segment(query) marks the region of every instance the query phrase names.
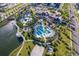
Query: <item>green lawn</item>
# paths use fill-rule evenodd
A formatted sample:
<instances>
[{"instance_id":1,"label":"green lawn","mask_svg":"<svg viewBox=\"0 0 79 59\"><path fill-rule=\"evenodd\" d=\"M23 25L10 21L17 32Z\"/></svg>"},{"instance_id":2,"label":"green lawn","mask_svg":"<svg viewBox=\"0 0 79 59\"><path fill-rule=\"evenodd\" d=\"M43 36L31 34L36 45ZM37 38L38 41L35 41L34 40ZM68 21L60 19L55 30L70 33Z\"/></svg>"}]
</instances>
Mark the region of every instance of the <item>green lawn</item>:
<instances>
[{"instance_id":1,"label":"green lawn","mask_svg":"<svg viewBox=\"0 0 79 59\"><path fill-rule=\"evenodd\" d=\"M77 18L77 23L79 23L79 16L78 11L79 10L75 9L75 15Z\"/></svg>"},{"instance_id":2,"label":"green lawn","mask_svg":"<svg viewBox=\"0 0 79 59\"><path fill-rule=\"evenodd\" d=\"M56 56L67 56L67 55L70 55L70 52L71 50L67 49L70 48L70 39L69 39L70 38L70 31L67 29L67 27L64 26L64 27L62 26L62 28L63 30L59 33L61 38L62 38L57 40L54 44L56 49L58 50L55 52L54 53ZM69 36L67 37L67 36ZM69 38L68 37L69 37ZM59 42L59 43L58 43Z\"/></svg>"},{"instance_id":3,"label":"green lawn","mask_svg":"<svg viewBox=\"0 0 79 59\"><path fill-rule=\"evenodd\" d=\"M9 55L10 56L16 56L18 52L21 47L20 45L19 47L12 51Z\"/></svg>"},{"instance_id":4,"label":"green lawn","mask_svg":"<svg viewBox=\"0 0 79 59\"><path fill-rule=\"evenodd\" d=\"M59 39L54 43L55 47L55 48L58 50L54 52L54 55L59 56L64 56L71 55L70 51L71 53L70 46L70 42L71 42L70 38L70 34L71 30L70 32L66 26L61 26L60 30L62 31L59 32L60 36L59 35L60 39ZM61 15L64 19L69 20L69 4L67 3L65 3L62 8L61 13ZM58 42L59 42L59 43L58 44ZM73 47L73 44L72 45Z\"/></svg>"},{"instance_id":5,"label":"green lawn","mask_svg":"<svg viewBox=\"0 0 79 59\"><path fill-rule=\"evenodd\" d=\"M20 56L29 56L34 46L33 42L31 41L26 41L24 44L24 46L19 55ZM18 52L21 47L20 45L19 47L12 51L9 56L16 56Z\"/></svg>"},{"instance_id":6,"label":"green lawn","mask_svg":"<svg viewBox=\"0 0 79 59\"><path fill-rule=\"evenodd\" d=\"M64 6L63 4L61 11L60 9L62 17L67 20L69 19L69 11L70 13L69 8L69 4L68 3L64 3Z\"/></svg>"},{"instance_id":7,"label":"green lawn","mask_svg":"<svg viewBox=\"0 0 79 59\"><path fill-rule=\"evenodd\" d=\"M31 41L26 41L23 48L20 53L19 56L29 56L34 46L33 42Z\"/></svg>"},{"instance_id":8,"label":"green lawn","mask_svg":"<svg viewBox=\"0 0 79 59\"><path fill-rule=\"evenodd\" d=\"M69 51L66 49L66 47L69 47L70 41L62 32L60 34L62 38L61 40L63 40L63 41L60 41L60 44L58 44L58 46L57 46L57 52L55 52L56 55L64 56L69 54ZM67 46L64 43L64 42L69 45ZM63 42L63 41L65 41Z\"/></svg>"},{"instance_id":9,"label":"green lawn","mask_svg":"<svg viewBox=\"0 0 79 59\"><path fill-rule=\"evenodd\" d=\"M0 22L0 27L1 27L7 24L9 21L5 20L4 20Z\"/></svg>"}]
</instances>

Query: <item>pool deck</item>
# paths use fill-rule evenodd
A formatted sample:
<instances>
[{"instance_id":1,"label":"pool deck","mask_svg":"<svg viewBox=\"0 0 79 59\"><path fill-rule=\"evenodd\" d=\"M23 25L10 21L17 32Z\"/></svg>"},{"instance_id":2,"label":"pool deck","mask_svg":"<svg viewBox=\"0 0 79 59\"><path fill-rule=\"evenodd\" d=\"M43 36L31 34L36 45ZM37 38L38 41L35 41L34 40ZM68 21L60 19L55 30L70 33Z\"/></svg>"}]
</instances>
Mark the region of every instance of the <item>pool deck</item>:
<instances>
[{"instance_id":1,"label":"pool deck","mask_svg":"<svg viewBox=\"0 0 79 59\"><path fill-rule=\"evenodd\" d=\"M44 51L44 47L36 45L35 46L33 49L31 53L31 56L42 56Z\"/></svg>"},{"instance_id":2,"label":"pool deck","mask_svg":"<svg viewBox=\"0 0 79 59\"><path fill-rule=\"evenodd\" d=\"M53 37L55 35L55 31L48 27L47 29L46 27L46 31L45 33L43 27L40 27L38 31L38 27L41 26L43 25L37 25L34 27L35 31L34 29L35 33L35 36L38 38L40 38L44 36L47 37ZM49 31L51 33L46 32Z\"/></svg>"}]
</instances>

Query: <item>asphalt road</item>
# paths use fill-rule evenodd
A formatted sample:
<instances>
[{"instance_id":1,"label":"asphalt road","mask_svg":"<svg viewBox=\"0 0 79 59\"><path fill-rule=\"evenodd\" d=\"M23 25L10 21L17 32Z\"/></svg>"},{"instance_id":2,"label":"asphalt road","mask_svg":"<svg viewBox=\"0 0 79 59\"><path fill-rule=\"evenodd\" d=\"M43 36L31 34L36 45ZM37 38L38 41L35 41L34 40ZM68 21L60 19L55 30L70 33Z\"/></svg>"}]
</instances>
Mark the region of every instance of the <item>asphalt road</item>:
<instances>
[{"instance_id":1,"label":"asphalt road","mask_svg":"<svg viewBox=\"0 0 79 59\"><path fill-rule=\"evenodd\" d=\"M75 31L73 29L72 31L74 35L74 43L76 52L75 56L76 54L78 57L79 53L79 34L77 32L78 26L75 15L75 11L74 7L75 9L74 5L70 4L70 16L72 23L73 25L74 23Z\"/></svg>"}]
</instances>

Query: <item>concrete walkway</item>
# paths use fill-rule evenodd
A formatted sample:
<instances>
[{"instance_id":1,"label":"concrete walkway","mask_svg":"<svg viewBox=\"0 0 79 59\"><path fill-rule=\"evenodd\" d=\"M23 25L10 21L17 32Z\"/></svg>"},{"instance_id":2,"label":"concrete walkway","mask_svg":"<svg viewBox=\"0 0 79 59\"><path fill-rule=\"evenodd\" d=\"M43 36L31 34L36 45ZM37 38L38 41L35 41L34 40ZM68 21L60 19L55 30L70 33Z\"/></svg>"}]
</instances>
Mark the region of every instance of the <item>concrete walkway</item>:
<instances>
[{"instance_id":1,"label":"concrete walkway","mask_svg":"<svg viewBox=\"0 0 79 59\"><path fill-rule=\"evenodd\" d=\"M42 56L44 51L44 47L36 45L35 46L33 49L31 53L31 56Z\"/></svg>"}]
</instances>

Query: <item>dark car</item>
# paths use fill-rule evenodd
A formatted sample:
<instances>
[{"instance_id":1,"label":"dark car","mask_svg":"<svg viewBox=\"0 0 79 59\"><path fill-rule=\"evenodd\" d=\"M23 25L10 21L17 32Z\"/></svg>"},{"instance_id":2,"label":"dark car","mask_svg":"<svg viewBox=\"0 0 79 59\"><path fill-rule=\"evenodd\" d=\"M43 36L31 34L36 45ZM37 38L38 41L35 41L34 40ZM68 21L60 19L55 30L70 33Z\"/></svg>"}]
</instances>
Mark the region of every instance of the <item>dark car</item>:
<instances>
[{"instance_id":1,"label":"dark car","mask_svg":"<svg viewBox=\"0 0 79 59\"><path fill-rule=\"evenodd\" d=\"M71 25L71 29L75 31L75 27L72 27Z\"/></svg>"}]
</instances>

